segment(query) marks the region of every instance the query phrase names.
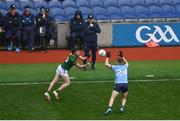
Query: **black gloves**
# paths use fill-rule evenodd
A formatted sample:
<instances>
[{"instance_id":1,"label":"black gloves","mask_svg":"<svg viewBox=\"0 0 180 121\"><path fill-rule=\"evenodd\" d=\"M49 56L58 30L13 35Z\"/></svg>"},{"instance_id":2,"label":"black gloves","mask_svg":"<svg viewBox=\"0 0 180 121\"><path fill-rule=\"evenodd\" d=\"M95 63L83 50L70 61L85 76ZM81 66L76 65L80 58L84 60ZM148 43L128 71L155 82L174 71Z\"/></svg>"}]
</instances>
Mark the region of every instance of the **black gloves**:
<instances>
[{"instance_id":1,"label":"black gloves","mask_svg":"<svg viewBox=\"0 0 180 121\"><path fill-rule=\"evenodd\" d=\"M111 52L109 51L106 52L106 57L109 58L111 57Z\"/></svg>"}]
</instances>

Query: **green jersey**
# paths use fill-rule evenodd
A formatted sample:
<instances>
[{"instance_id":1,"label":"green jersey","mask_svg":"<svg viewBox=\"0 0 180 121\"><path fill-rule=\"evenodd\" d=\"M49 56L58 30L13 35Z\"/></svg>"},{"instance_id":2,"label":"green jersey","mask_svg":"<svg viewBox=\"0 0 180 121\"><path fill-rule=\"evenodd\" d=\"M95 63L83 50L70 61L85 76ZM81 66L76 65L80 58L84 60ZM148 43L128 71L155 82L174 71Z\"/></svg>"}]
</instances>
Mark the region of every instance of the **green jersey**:
<instances>
[{"instance_id":1,"label":"green jersey","mask_svg":"<svg viewBox=\"0 0 180 121\"><path fill-rule=\"evenodd\" d=\"M63 63L62 62L61 67L65 70L69 71L73 66L76 62L79 57L79 55L74 55L76 56L70 55L69 55L67 60Z\"/></svg>"}]
</instances>

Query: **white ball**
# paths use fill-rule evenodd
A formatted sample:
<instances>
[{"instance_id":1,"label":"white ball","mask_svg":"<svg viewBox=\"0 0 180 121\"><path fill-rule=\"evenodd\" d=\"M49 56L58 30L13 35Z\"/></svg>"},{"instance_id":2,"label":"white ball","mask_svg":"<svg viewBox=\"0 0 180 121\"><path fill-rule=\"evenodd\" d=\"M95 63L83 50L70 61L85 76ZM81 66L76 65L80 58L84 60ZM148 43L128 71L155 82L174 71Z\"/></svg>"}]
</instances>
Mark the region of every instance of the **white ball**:
<instances>
[{"instance_id":1,"label":"white ball","mask_svg":"<svg viewBox=\"0 0 180 121\"><path fill-rule=\"evenodd\" d=\"M99 52L99 56L105 56L106 55L106 51L104 49L100 49L102 50L99 50L98 54Z\"/></svg>"}]
</instances>

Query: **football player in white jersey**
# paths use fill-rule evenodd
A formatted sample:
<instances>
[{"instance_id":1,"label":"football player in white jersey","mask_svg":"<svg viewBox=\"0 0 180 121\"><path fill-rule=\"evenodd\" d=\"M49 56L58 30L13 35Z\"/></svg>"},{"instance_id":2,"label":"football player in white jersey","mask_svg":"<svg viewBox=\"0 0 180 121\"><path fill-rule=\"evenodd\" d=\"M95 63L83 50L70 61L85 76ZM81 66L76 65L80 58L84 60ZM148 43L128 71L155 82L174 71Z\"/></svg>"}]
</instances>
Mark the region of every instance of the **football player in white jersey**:
<instances>
[{"instance_id":1,"label":"football player in white jersey","mask_svg":"<svg viewBox=\"0 0 180 121\"><path fill-rule=\"evenodd\" d=\"M112 107L115 99L120 92L122 93L122 99L120 108L120 112L124 112L124 107L126 103L126 99L128 94L128 74L127 70L128 68L128 64L127 60L123 57L123 52L121 51L119 51L119 54L117 60L119 64L117 65L112 65L109 63L109 59L111 55L111 53L109 50L106 54L105 66L113 70L115 74L115 84L113 92L112 90L111 99L110 97L108 108L104 114L105 115L106 115L112 112Z\"/></svg>"}]
</instances>

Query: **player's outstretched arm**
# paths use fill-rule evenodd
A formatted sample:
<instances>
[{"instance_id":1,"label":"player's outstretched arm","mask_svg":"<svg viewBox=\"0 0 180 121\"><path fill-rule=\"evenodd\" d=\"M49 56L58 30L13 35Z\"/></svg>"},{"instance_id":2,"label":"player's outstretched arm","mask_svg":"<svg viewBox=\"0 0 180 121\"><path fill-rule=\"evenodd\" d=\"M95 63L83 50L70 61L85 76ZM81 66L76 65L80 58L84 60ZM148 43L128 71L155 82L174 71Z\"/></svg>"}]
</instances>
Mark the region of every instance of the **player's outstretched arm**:
<instances>
[{"instance_id":1,"label":"player's outstretched arm","mask_svg":"<svg viewBox=\"0 0 180 121\"><path fill-rule=\"evenodd\" d=\"M106 54L105 66L109 68L112 68L112 66L109 62L109 59L111 55L111 52L109 51L107 51Z\"/></svg>"},{"instance_id":2,"label":"player's outstretched arm","mask_svg":"<svg viewBox=\"0 0 180 121\"><path fill-rule=\"evenodd\" d=\"M75 65L77 66L75 67L82 68L89 66L89 63L85 64L76 63Z\"/></svg>"},{"instance_id":3,"label":"player's outstretched arm","mask_svg":"<svg viewBox=\"0 0 180 121\"><path fill-rule=\"evenodd\" d=\"M128 65L128 62L125 58L123 54L123 51L119 51L119 56L122 57L126 65L127 63Z\"/></svg>"},{"instance_id":4,"label":"player's outstretched arm","mask_svg":"<svg viewBox=\"0 0 180 121\"><path fill-rule=\"evenodd\" d=\"M86 59L90 58L91 55L89 54L85 57L79 56L79 59L84 60L88 60Z\"/></svg>"}]
</instances>

